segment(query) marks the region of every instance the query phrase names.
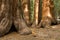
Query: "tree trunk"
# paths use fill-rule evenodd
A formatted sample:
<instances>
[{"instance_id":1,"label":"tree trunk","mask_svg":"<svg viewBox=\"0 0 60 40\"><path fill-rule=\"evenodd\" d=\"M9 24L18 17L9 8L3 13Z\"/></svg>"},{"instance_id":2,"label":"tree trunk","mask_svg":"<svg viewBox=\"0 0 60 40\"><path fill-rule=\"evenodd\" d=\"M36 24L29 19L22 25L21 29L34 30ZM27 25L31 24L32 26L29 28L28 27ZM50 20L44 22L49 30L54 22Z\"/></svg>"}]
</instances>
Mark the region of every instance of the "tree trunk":
<instances>
[{"instance_id":1,"label":"tree trunk","mask_svg":"<svg viewBox=\"0 0 60 40\"><path fill-rule=\"evenodd\" d=\"M21 0L21 2L23 13L24 18L26 23L29 24L29 0Z\"/></svg>"},{"instance_id":2,"label":"tree trunk","mask_svg":"<svg viewBox=\"0 0 60 40\"><path fill-rule=\"evenodd\" d=\"M24 3L23 0L17 0L16 9L18 10L15 12L15 16L14 16L14 25L15 25L15 27L16 27L17 31L19 34L27 35L27 34L31 34L31 30L29 28L26 23L24 17L29 15L26 12L28 12L28 8L26 6L28 5L26 4L26 0L24 0ZM22 15L27 14L25 16ZM26 8L22 7L25 6ZM29 21L26 19L27 21ZM27 11L25 12L25 11ZM24 5L23 5L24 4ZM18 6L17 5L18 5ZM24 9L23 9L24 8Z\"/></svg>"},{"instance_id":3,"label":"tree trunk","mask_svg":"<svg viewBox=\"0 0 60 40\"><path fill-rule=\"evenodd\" d=\"M54 16L52 14L50 10L51 10L50 7L51 5L50 0L42 0L42 18L40 23L39 26L40 28L40 26L47 27L51 26L51 24L54 20Z\"/></svg>"},{"instance_id":4,"label":"tree trunk","mask_svg":"<svg viewBox=\"0 0 60 40\"><path fill-rule=\"evenodd\" d=\"M32 24L34 20L34 1L36 0L30 0L30 24Z\"/></svg>"},{"instance_id":5,"label":"tree trunk","mask_svg":"<svg viewBox=\"0 0 60 40\"><path fill-rule=\"evenodd\" d=\"M34 13L36 25L38 24L38 19L39 7L39 0L35 0L34 9Z\"/></svg>"},{"instance_id":6,"label":"tree trunk","mask_svg":"<svg viewBox=\"0 0 60 40\"><path fill-rule=\"evenodd\" d=\"M34 20L32 26L32 27L36 27L37 24L38 26L38 20L39 8L39 0L34 0Z\"/></svg>"},{"instance_id":7,"label":"tree trunk","mask_svg":"<svg viewBox=\"0 0 60 40\"><path fill-rule=\"evenodd\" d=\"M12 17L12 15L10 11L10 7L11 9L10 5L10 1L8 0L0 0L0 36L1 36L7 33L7 31L8 33L11 27L12 21L11 15Z\"/></svg>"}]
</instances>

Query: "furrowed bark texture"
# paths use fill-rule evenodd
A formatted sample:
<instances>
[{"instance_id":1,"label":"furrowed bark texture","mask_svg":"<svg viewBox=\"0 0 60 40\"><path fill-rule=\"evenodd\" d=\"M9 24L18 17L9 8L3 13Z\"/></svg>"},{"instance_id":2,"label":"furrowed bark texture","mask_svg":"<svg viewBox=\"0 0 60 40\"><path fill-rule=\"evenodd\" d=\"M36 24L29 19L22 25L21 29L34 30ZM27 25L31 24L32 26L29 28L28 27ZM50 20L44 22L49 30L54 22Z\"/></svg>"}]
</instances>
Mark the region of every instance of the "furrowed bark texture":
<instances>
[{"instance_id":1,"label":"furrowed bark texture","mask_svg":"<svg viewBox=\"0 0 60 40\"><path fill-rule=\"evenodd\" d=\"M11 19L10 7L9 2L10 4L9 0L0 0L0 36L4 35L5 34L10 30L12 22Z\"/></svg>"},{"instance_id":2,"label":"furrowed bark texture","mask_svg":"<svg viewBox=\"0 0 60 40\"><path fill-rule=\"evenodd\" d=\"M22 7L21 7L23 11L23 15L25 20L28 25L29 23L29 12L30 14L29 9L29 0L21 0L21 3Z\"/></svg>"},{"instance_id":3,"label":"furrowed bark texture","mask_svg":"<svg viewBox=\"0 0 60 40\"><path fill-rule=\"evenodd\" d=\"M31 33L31 30L28 27L24 19L24 16L22 15L24 12L22 7L22 0L17 0L17 4L16 5L17 7L16 7L17 10L16 13L14 13L15 14L14 24L15 24L15 26L19 34L30 34ZM17 6L18 5L18 6Z\"/></svg>"}]
</instances>

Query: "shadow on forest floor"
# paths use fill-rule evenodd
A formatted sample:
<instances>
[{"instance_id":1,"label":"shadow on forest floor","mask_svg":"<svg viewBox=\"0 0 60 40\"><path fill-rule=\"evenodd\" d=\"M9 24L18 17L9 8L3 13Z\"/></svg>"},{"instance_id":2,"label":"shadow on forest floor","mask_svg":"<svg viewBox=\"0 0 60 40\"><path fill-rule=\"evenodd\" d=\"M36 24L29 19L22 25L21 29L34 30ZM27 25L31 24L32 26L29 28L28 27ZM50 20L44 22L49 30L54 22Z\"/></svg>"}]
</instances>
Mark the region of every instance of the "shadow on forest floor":
<instances>
[{"instance_id":1,"label":"shadow on forest floor","mask_svg":"<svg viewBox=\"0 0 60 40\"><path fill-rule=\"evenodd\" d=\"M33 34L30 34L30 35L21 35L16 32L16 31L13 31L14 32L8 33L8 34L0 38L0 40L60 40L60 25L54 25L54 26L52 26L53 28L49 28L48 30L47 28L40 28L41 29L31 28L33 30ZM54 28L55 27L55 28Z\"/></svg>"}]
</instances>

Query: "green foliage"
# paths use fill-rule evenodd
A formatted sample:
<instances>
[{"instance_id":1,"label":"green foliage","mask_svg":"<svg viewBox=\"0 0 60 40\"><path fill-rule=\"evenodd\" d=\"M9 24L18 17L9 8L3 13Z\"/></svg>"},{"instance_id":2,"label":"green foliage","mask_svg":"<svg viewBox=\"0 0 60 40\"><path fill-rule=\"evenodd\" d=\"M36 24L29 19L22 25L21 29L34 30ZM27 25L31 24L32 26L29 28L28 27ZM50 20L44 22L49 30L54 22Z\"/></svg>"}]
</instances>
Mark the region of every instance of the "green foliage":
<instances>
[{"instance_id":1,"label":"green foliage","mask_svg":"<svg viewBox=\"0 0 60 40\"><path fill-rule=\"evenodd\" d=\"M54 3L54 7L55 15L56 17L60 16L60 0L52 0Z\"/></svg>"},{"instance_id":2,"label":"green foliage","mask_svg":"<svg viewBox=\"0 0 60 40\"><path fill-rule=\"evenodd\" d=\"M34 19L34 0L30 0L30 19L32 23Z\"/></svg>"}]
</instances>

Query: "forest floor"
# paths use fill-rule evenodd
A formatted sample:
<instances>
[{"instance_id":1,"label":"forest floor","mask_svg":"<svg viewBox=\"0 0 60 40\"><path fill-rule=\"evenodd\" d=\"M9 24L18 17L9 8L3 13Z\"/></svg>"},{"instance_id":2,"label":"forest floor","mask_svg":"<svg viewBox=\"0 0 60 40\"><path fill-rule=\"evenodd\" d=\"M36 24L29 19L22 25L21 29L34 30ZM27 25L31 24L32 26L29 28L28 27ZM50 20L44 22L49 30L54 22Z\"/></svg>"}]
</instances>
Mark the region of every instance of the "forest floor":
<instances>
[{"instance_id":1,"label":"forest floor","mask_svg":"<svg viewBox=\"0 0 60 40\"><path fill-rule=\"evenodd\" d=\"M15 32L12 32L2 37L0 37L0 40L60 40L60 25L51 26L54 28L51 28L47 29L49 28L39 28L41 29L32 28L33 32L33 34L27 35L21 35Z\"/></svg>"}]
</instances>

